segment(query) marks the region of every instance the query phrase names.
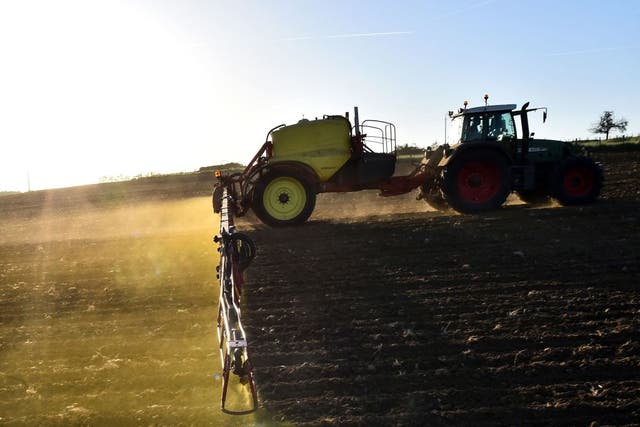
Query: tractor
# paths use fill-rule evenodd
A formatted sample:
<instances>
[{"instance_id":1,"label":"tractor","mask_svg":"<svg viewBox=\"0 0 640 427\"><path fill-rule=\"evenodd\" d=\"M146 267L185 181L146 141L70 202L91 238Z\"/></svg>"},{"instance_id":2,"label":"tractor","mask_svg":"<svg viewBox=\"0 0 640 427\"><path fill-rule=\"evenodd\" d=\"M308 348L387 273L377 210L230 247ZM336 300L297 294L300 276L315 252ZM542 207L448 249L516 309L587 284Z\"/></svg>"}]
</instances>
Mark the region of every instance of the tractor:
<instances>
[{"instance_id":1,"label":"tractor","mask_svg":"<svg viewBox=\"0 0 640 427\"><path fill-rule=\"evenodd\" d=\"M408 175L394 176L397 159L395 126L389 122L377 120L359 121L358 107L354 111L354 126L349 119L349 115L327 115L315 120L303 119L291 126L279 125L269 131L265 142L242 173L227 175L216 172L218 180L213 193L214 212L220 212L224 187L228 190L230 208L236 216L243 216L250 208L263 223L275 227L301 224L307 220L314 210L317 194L328 192L348 192L372 189L379 189L381 197L404 194L419 188L418 199L423 199L436 209L453 209L462 213L478 213L499 208L514 190L524 202L537 203L553 198L565 206L594 202L599 195L603 180L602 167L583 153L582 147L566 142L533 138L529 131L528 114L541 109L546 122L547 108L530 108L527 102L519 110L515 104L487 105L488 95L484 106L467 108L467 102L456 112L450 111L448 116L455 133L456 144L428 149L419 165ZM517 135L515 119L519 119L522 136Z\"/></svg>"}]
</instances>

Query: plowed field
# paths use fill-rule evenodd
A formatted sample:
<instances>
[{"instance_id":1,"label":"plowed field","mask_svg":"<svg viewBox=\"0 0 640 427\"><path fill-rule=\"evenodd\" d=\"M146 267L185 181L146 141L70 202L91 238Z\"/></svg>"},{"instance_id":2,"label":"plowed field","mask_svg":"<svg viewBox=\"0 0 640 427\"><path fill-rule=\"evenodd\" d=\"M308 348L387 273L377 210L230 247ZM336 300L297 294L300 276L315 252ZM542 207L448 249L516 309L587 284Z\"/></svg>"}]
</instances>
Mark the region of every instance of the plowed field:
<instances>
[{"instance_id":1,"label":"plowed field","mask_svg":"<svg viewBox=\"0 0 640 427\"><path fill-rule=\"evenodd\" d=\"M607 179L601 202L584 208L528 207L514 198L509 206L487 215L471 216L435 212L412 196L383 199L370 192L321 196L310 222L299 228L272 230L245 220L237 226L256 240L258 255L248 271L242 312L256 374L262 410L253 416L234 417L220 413L220 364L215 329L218 290L215 275L217 255L211 238L218 226L211 211L209 194L213 178L202 174L0 196L0 425L208 425L219 426L310 425L546 425L631 424L640 422L640 320L639 263L640 152L601 155Z\"/></svg>"},{"instance_id":2,"label":"plowed field","mask_svg":"<svg viewBox=\"0 0 640 427\"><path fill-rule=\"evenodd\" d=\"M251 232L260 252L248 271L243 315L255 367L261 403L276 419L302 425L483 425L640 424L640 158L638 153L600 154L607 180L600 203L585 207L531 207L516 202L490 214L474 216L432 212L422 203L408 198L379 199L369 193L320 197L316 213L304 227L272 230L258 226Z\"/></svg>"}]
</instances>

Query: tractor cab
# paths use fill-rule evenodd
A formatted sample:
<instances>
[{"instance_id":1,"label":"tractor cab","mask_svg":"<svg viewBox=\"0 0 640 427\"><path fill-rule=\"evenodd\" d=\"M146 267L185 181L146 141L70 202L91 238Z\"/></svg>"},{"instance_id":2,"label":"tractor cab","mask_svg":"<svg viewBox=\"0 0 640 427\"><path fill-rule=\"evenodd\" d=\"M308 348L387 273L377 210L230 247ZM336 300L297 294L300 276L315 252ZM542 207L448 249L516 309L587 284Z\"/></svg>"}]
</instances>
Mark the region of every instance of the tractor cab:
<instances>
[{"instance_id":1,"label":"tractor cab","mask_svg":"<svg viewBox=\"0 0 640 427\"><path fill-rule=\"evenodd\" d=\"M558 161L562 154L564 143L560 141L540 140L533 140L533 133L529 134L529 113L538 110L543 110L543 122L546 122L547 112L546 107L534 108L529 109L528 101L518 110L516 104L490 105L468 108L465 100L464 108L459 109L457 113L449 111L453 140L458 144L474 143L479 144L498 144L503 148L515 164L527 164L531 155L538 160ZM522 134L518 136L518 125ZM485 102L489 98L485 96Z\"/></svg>"},{"instance_id":2,"label":"tractor cab","mask_svg":"<svg viewBox=\"0 0 640 427\"><path fill-rule=\"evenodd\" d=\"M465 109L454 115L451 111L452 125L455 140L460 143L473 142L498 141L509 141L517 139L516 128L512 111L517 107L514 103L513 104L497 105Z\"/></svg>"}]
</instances>

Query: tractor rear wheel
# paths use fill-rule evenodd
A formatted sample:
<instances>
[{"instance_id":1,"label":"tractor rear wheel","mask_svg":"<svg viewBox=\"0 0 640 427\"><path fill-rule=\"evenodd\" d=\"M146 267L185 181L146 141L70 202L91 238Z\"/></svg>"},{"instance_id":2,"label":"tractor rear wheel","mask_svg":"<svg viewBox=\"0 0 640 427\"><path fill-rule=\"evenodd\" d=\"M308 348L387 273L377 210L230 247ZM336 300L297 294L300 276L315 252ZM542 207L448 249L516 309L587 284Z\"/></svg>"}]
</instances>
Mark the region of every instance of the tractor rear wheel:
<instances>
[{"instance_id":1,"label":"tractor rear wheel","mask_svg":"<svg viewBox=\"0 0 640 427\"><path fill-rule=\"evenodd\" d=\"M557 199L562 205L576 205L590 203L595 201L599 195L603 184L603 175L601 167L590 158L582 156L571 156L560 162L553 175L552 184L553 197Z\"/></svg>"},{"instance_id":2,"label":"tractor rear wheel","mask_svg":"<svg viewBox=\"0 0 640 427\"><path fill-rule=\"evenodd\" d=\"M510 178L510 168L508 160L505 156L498 152L491 150L473 149L459 154L443 171L442 189L446 200L451 207L460 213L473 213L497 209L503 204L511 191Z\"/></svg>"},{"instance_id":3,"label":"tractor rear wheel","mask_svg":"<svg viewBox=\"0 0 640 427\"><path fill-rule=\"evenodd\" d=\"M273 227L296 225L303 223L309 218L315 207L316 195L307 179L295 172L287 170L274 170L264 175L255 185L252 207L257 217L264 223Z\"/></svg>"}]
</instances>

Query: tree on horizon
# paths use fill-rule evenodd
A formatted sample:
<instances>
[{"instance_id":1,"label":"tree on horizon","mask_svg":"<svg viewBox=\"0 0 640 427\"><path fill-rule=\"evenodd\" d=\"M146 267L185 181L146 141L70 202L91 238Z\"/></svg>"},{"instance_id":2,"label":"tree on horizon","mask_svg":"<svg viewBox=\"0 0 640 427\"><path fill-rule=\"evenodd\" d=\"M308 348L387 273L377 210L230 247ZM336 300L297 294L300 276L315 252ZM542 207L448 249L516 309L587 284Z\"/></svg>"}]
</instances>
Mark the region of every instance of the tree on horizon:
<instances>
[{"instance_id":1,"label":"tree on horizon","mask_svg":"<svg viewBox=\"0 0 640 427\"><path fill-rule=\"evenodd\" d=\"M614 111L604 111L600 118L598 123L594 124L590 131L595 134L605 134L605 140L609 140L609 134L611 130L616 129L622 132L626 131L628 123L626 119L622 118L616 121L614 118Z\"/></svg>"}]
</instances>

